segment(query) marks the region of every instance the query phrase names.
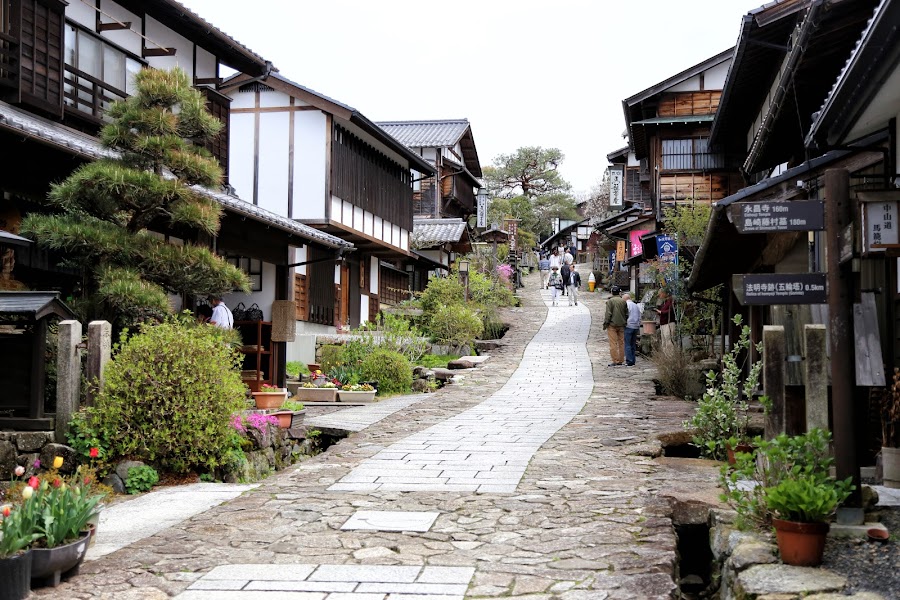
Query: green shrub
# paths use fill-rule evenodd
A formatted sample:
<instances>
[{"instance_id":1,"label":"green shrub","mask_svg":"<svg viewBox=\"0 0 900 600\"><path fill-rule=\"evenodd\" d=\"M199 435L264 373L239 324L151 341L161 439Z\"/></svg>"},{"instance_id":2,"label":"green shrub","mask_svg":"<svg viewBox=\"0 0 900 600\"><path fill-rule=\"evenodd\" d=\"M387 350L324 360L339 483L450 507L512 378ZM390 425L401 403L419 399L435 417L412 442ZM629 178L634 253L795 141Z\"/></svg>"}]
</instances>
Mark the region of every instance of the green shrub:
<instances>
[{"instance_id":1,"label":"green shrub","mask_svg":"<svg viewBox=\"0 0 900 600\"><path fill-rule=\"evenodd\" d=\"M335 367L345 364L347 360L347 350L344 345L338 345L324 345L319 351L319 361L322 371L326 373Z\"/></svg>"},{"instance_id":2,"label":"green shrub","mask_svg":"<svg viewBox=\"0 0 900 600\"><path fill-rule=\"evenodd\" d=\"M142 492L149 491L159 480L158 472L152 467L148 465L129 467L127 477L124 483L128 494L136 494Z\"/></svg>"},{"instance_id":3,"label":"green shrub","mask_svg":"<svg viewBox=\"0 0 900 600\"><path fill-rule=\"evenodd\" d=\"M431 278L425 290L420 293L419 298L419 303L426 316L430 315L437 311L440 307L449 304L464 302L465 289L456 276L448 277L435 277Z\"/></svg>"},{"instance_id":4,"label":"green shrub","mask_svg":"<svg viewBox=\"0 0 900 600\"><path fill-rule=\"evenodd\" d=\"M440 307L434 313L429 322L428 331L436 343L460 347L473 344L472 343L483 334L483 324L481 318L472 310L461 304L454 304Z\"/></svg>"},{"instance_id":5,"label":"green shrub","mask_svg":"<svg viewBox=\"0 0 900 600\"><path fill-rule=\"evenodd\" d=\"M183 474L193 469L206 473L223 464L233 443L231 415L245 408L245 387L240 378L239 369L243 357L226 345L220 328L197 324L192 318L173 317L160 324L145 327L136 336L124 333L107 368L105 385L92 406L85 409L73 420L73 439L81 440L76 449L83 451L94 445L110 462L117 457L127 457L156 464L164 469Z\"/></svg>"},{"instance_id":6,"label":"green shrub","mask_svg":"<svg viewBox=\"0 0 900 600\"><path fill-rule=\"evenodd\" d=\"M407 392L411 389L412 381L412 369L409 361L401 353L383 349L377 349L363 359L361 366L361 381L378 381L378 394L382 395Z\"/></svg>"},{"instance_id":7,"label":"green shrub","mask_svg":"<svg viewBox=\"0 0 900 600\"><path fill-rule=\"evenodd\" d=\"M430 369L433 368L447 368L448 363L461 357L458 355L444 355L424 354L417 363L417 364Z\"/></svg>"},{"instance_id":8,"label":"green shrub","mask_svg":"<svg viewBox=\"0 0 900 600\"><path fill-rule=\"evenodd\" d=\"M288 361L285 366L286 374L290 377L294 379L299 379L301 375L310 373L309 369L305 363L298 361Z\"/></svg>"}]
</instances>

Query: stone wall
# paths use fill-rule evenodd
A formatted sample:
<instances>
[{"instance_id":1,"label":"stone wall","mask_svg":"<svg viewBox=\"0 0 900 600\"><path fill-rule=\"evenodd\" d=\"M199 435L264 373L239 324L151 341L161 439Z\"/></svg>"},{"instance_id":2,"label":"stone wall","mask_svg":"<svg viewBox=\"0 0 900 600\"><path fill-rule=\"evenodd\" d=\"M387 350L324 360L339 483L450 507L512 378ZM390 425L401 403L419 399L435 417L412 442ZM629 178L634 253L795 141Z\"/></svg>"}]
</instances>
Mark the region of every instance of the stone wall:
<instances>
[{"instance_id":1,"label":"stone wall","mask_svg":"<svg viewBox=\"0 0 900 600\"><path fill-rule=\"evenodd\" d=\"M258 481L275 472L283 469L299 461L304 457L316 454L321 451L318 437L309 437L307 428L283 429L269 426L264 432L248 427L247 435L253 442L253 448L245 450L246 462L225 470L221 478L228 483L238 483Z\"/></svg>"},{"instance_id":2,"label":"stone wall","mask_svg":"<svg viewBox=\"0 0 900 600\"><path fill-rule=\"evenodd\" d=\"M16 466L24 466L28 476L36 471L34 464L36 460L40 460L42 464L49 466L56 455L61 455L74 466L74 456L69 460L61 450L65 447L55 443L55 433L50 431L20 432L2 431L0 435L0 481L10 479ZM64 464L64 469L69 465Z\"/></svg>"}]
</instances>

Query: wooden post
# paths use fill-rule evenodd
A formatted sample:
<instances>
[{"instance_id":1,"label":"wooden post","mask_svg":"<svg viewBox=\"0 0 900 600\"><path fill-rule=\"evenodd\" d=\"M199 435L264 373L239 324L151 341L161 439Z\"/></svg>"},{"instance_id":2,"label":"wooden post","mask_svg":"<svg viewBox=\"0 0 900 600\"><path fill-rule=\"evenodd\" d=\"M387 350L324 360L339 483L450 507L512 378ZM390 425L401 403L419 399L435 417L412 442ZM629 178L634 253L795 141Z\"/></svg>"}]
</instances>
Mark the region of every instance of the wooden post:
<instances>
[{"instance_id":1,"label":"wooden post","mask_svg":"<svg viewBox=\"0 0 900 600\"><path fill-rule=\"evenodd\" d=\"M75 320L64 320L59 323L58 336L57 381L57 401L55 423L55 441L60 444L65 442L69 423L73 414L77 411L80 397L81 369L81 351L79 347L82 335L82 324Z\"/></svg>"},{"instance_id":2,"label":"wooden post","mask_svg":"<svg viewBox=\"0 0 900 600\"><path fill-rule=\"evenodd\" d=\"M88 344L86 374L88 385L85 397L85 404L89 406L93 404L96 395L103 387L105 378L104 374L105 368L110 359L111 353L111 324L106 321L91 321L88 326Z\"/></svg>"},{"instance_id":3,"label":"wooden post","mask_svg":"<svg viewBox=\"0 0 900 600\"><path fill-rule=\"evenodd\" d=\"M806 416L806 431L816 428L828 430L829 426L828 411L828 386L829 364L827 359L826 340L826 329L824 325L818 324L805 324L804 329L804 373Z\"/></svg>"},{"instance_id":4,"label":"wooden post","mask_svg":"<svg viewBox=\"0 0 900 600\"><path fill-rule=\"evenodd\" d=\"M825 171L826 263L831 351L833 436L837 480L851 477L856 489L845 504L850 507L861 507L860 472L855 440L855 425L853 401L853 393L855 385L854 341L851 329L852 315L850 260L841 264L841 244L842 232L851 222L851 203L849 195L849 171L842 169L830 169Z\"/></svg>"},{"instance_id":5,"label":"wooden post","mask_svg":"<svg viewBox=\"0 0 900 600\"><path fill-rule=\"evenodd\" d=\"M784 377L785 345L784 330L783 326L763 326L763 366L762 370L764 394L768 397L771 407L768 413L765 424L765 439L771 439L785 431L785 414L786 416Z\"/></svg>"}]
</instances>

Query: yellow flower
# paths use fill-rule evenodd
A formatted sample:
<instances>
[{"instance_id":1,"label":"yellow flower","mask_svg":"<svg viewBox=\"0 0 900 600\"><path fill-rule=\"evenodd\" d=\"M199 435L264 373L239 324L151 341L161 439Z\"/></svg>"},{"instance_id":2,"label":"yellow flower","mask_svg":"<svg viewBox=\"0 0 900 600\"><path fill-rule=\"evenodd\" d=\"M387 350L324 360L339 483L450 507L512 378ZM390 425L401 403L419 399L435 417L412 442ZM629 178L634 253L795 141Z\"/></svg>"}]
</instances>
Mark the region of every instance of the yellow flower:
<instances>
[{"instance_id":1,"label":"yellow flower","mask_svg":"<svg viewBox=\"0 0 900 600\"><path fill-rule=\"evenodd\" d=\"M34 489L29 486L27 486L23 488L22 493L22 497L26 500L30 499L34 493Z\"/></svg>"},{"instance_id":2,"label":"yellow flower","mask_svg":"<svg viewBox=\"0 0 900 600\"><path fill-rule=\"evenodd\" d=\"M54 469L58 469L62 466L64 461L63 457L59 456L54 457L53 466Z\"/></svg>"}]
</instances>

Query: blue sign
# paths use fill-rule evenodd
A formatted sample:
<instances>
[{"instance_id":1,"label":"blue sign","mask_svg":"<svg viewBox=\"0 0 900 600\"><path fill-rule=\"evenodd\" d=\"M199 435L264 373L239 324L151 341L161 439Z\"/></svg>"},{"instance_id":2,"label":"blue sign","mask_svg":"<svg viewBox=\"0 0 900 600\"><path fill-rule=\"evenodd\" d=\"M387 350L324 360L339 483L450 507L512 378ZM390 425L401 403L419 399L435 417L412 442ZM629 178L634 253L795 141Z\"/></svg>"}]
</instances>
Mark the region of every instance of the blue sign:
<instances>
[{"instance_id":1,"label":"blue sign","mask_svg":"<svg viewBox=\"0 0 900 600\"><path fill-rule=\"evenodd\" d=\"M614 271L616 266L616 252L612 250L609 254L609 272L611 276Z\"/></svg>"},{"instance_id":2,"label":"blue sign","mask_svg":"<svg viewBox=\"0 0 900 600\"><path fill-rule=\"evenodd\" d=\"M673 236L666 234L659 234L656 239L657 241L657 250L660 264L670 264L674 265L674 269L665 269L664 274L664 278L668 284L677 277L678 253L677 241Z\"/></svg>"}]
</instances>

